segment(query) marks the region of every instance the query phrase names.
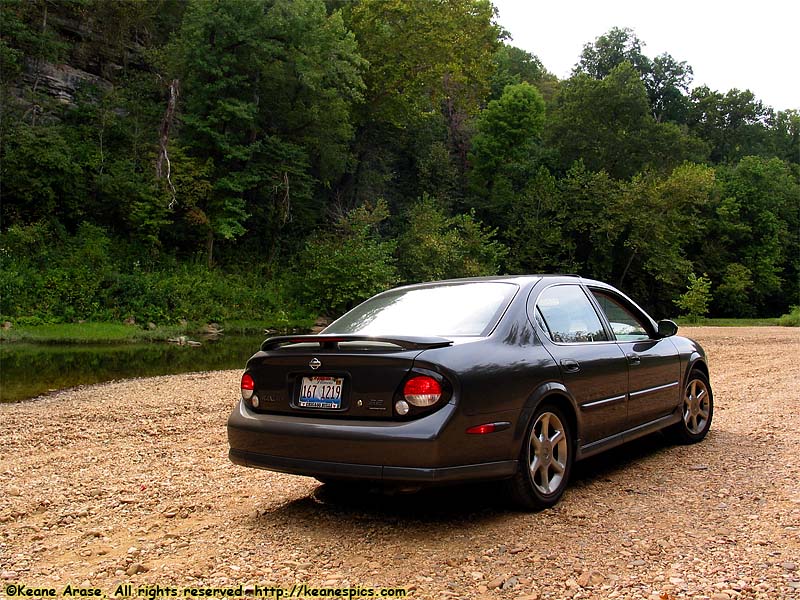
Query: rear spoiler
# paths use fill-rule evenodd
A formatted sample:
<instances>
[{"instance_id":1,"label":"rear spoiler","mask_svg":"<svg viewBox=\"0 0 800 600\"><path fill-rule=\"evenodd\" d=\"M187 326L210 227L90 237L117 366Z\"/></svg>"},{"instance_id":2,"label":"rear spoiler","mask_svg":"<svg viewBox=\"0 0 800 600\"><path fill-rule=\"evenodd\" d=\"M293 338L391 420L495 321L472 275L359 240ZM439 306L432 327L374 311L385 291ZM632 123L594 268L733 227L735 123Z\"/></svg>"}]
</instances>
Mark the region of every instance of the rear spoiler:
<instances>
[{"instance_id":1,"label":"rear spoiler","mask_svg":"<svg viewBox=\"0 0 800 600\"><path fill-rule=\"evenodd\" d=\"M300 335L278 336L266 339L261 346L262 351L274 350L288 345L302 343L318 343L321 349L337 349L340 342L356 342L360 341L386 343L392 344L407 350L421 350L444 347L452 345L453 341L439 337L429 337L407 336L394 337L386 336L375 336L351 334L314 334L312 335Z\"/></svg>"}]
</instances>

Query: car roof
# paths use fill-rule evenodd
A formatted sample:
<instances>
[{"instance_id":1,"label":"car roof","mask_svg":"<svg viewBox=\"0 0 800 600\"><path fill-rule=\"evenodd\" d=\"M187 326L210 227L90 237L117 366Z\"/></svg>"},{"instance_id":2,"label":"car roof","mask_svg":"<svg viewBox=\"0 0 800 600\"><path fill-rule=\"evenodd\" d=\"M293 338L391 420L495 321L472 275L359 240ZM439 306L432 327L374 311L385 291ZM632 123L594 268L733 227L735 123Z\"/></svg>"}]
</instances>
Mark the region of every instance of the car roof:
<instances>
[{"instance_id":1,"label":"car roof","mask_svg":"<svg viewBox=\"0 0 800 600\"><path fill-rule=\"evenodd\" d=\"M504 275L449 279L444 280L424 282L397 287L387 291L421 288L443 285L459 284L479 282L513 283L522 286L529 284L533 284L541 280L571 280L588 284L608 287L605 283L598 281L582 278L581 276L573 274L554 274L549 274Z\"/></svg>"}]
</instances>

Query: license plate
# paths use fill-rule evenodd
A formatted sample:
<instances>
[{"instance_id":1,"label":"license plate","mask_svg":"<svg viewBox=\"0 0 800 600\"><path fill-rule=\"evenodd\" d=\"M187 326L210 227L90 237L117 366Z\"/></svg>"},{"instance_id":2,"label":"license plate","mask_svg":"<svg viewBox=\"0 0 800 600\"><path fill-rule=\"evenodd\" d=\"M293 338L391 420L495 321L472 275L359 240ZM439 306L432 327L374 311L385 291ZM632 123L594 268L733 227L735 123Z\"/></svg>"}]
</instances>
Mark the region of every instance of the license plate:
<instances>
[{"instance_id":1,"label":"license plate","mask_svg":"<svg viewBox=\"0 0 800 600\"><path fill-rule=\"evenodd\" d=\"M337 409L341 407L343 382L343 378L319 376L313 377L303 377L301 381L301 386L298 404L300 407L329 409Z\"/></svg>"}]
</instances>

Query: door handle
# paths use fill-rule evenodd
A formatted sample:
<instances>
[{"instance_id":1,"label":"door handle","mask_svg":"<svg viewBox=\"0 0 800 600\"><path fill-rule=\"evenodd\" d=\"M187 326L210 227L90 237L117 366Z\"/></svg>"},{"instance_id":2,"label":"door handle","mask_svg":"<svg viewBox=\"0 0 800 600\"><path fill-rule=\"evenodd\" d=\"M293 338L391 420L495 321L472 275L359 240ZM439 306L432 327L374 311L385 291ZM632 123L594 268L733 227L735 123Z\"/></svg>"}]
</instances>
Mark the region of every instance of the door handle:
<instances>
[{"instance_id":1,"label":"door handle","mask_svg":"<svg viewBox=\"0 0 800 600\"><path fill-rule=\"evenodd\" d=\"M627 355L628 360L629 364L634 365L638 365L641 363L641 359L639 355L637 354L632 353Z\"/></svg>"},{"instance_id":2,"label":"door handle","mask_svg":"<svg viewBox=\"0 0 800 600\"><path fill-rule=\"evenodd\" d=\"M578 362L574 360L570 359L565 359L560 361L560 364L564 371L568 373L574 373L580 371L580 366Z\"/></svg>"}]
</instances>

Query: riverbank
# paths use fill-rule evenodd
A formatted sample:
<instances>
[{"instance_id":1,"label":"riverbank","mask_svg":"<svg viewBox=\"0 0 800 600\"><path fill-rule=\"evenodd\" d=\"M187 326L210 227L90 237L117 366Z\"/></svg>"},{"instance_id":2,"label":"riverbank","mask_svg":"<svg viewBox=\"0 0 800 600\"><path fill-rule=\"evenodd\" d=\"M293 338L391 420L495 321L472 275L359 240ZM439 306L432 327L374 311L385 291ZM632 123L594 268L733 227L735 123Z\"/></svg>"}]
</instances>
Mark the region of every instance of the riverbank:
<instances>
[{"instance_id":1,"label":"riverbank","mask_svg":"<svg viewBox=\"0 0 800 600\"><path fill-rule=\"evenodd\" d=\"M75 386L139 377L221 369L242 368L249 357L258 350L263 339L272 333L277 334L288 331L269 327L268 321L238 320L220 324L192 323L176 326L158 326L142 327L136 324L106 323L85 323L42 325L23 325L0 330L0 402L15 402ZM314 325L309 321L295 321L293 331L306 332Z\"/></svg>"},{"instance_id":2,"label":"riverbank","mask_svg":"<svg viewBox=\"0 0 800 600\"><path fill-rule=\"evenodd\" d=\"M183 325L128 324L107 322L75 323L27 325L23 324L0 328L0 342L17 342L59 344L86 344L159 342L182 336L199 336L208 333L209 324L200 322L189 322ZM211 324L212 329L218 329L230 335L260 335L267 331L309 331L315 325L312 318L296 318L288 323L284 322L278 325L267 320L231 320L218 324ZM711 318L703 318L694 323L682 318L675 320L682 327L765 327L783 325L790 326L798 324L788 320L789 315L779 318L753 318L749 319Z\"/></svg>"},{"instance_id":3,"label":"riverbank","mask_svg":"<svg viewBox=\"0 0 800 600\"><path fill-rule=\"evenodd\" d=\"M182 336L195 337L212 334L217 331L230 335L262 335L266 331L308 331L314 324L314 320L310 319L296 319L290 323L283 323L279 326L265 320L234 320L217 323L188 322L182 325L130 324L103 322L65 323L60 324L18 325L9 323L0 330L0 342L55 344L85 344L161 342Z\"/></svg>"},{"instance_id":4,"label":"riverbank","mask_svg":"<svg viewBox=\"0 0 800 600\"><path fill-rule=\"evenodd\" d=\"M225 335L215 340L204 340L198 345L145 342L66 343L52 344L17 342L0 344L0 403L16 402L83 385L161 375L225 369L242 369L248 358L257 351L265 337L263 333L258 335ZM204 339L198 336L190 339Z\"/></svg>"},{"instance_id":5,"label":"riverbank","mask_svg":"<svg viewBox=\"0 0 800 600\"><path fill-rule=\"evenodd\" d=\"M800 485L796 433L800 426L799 365L800 331L786 328L685 328L684 333L702 343L708 353L717 410L708 440L694 446L672 446L657 434L576 465L573 482L557 508L534 514L511 511L498 500L497 484L390 497L336 490L308 478L239 467L228 462L224 423L238 396L239 370L177 375L110 383L61 392L34 402L1 406L0 514L4 584L96 587L110 595L118 584L194 587L266 584L338 588L405 587L413 598L581 599L735 598L765 600L794 597L800 587ZM754 396L768 401L753 405Z\"/></svg>"}]
</instances>

